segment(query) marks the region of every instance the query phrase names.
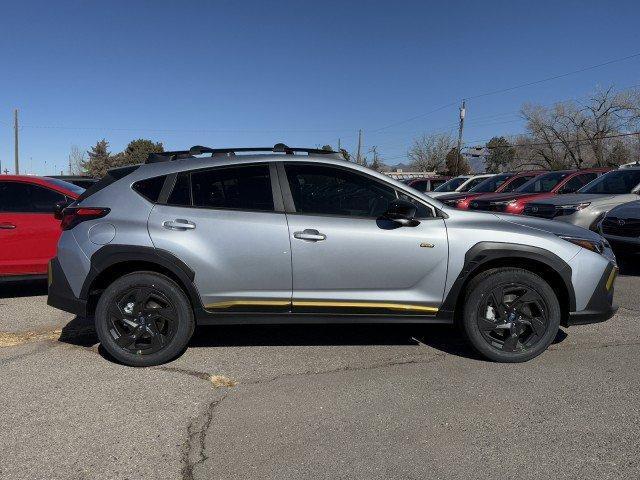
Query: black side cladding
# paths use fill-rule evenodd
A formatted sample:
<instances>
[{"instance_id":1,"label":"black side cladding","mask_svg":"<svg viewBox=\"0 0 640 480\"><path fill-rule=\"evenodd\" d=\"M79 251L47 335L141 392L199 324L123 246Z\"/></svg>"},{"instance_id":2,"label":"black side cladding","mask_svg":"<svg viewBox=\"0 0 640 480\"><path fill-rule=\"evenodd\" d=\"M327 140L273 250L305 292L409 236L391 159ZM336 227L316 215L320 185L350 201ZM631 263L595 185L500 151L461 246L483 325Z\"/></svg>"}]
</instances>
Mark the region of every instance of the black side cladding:
<instances>
[{"instance_id":1,"label":"black side cladding","mask_svg":"<svg viewBox=\"0 0 640 480\"><path fill-rule=\"evenodd\" d=\"M79 196L76 202L80 202L113 183L118 180L128 175L138 169L140 164L122 167L108 170L108 171L104 177L87 189Z\"/></svg>"}]
</instances>

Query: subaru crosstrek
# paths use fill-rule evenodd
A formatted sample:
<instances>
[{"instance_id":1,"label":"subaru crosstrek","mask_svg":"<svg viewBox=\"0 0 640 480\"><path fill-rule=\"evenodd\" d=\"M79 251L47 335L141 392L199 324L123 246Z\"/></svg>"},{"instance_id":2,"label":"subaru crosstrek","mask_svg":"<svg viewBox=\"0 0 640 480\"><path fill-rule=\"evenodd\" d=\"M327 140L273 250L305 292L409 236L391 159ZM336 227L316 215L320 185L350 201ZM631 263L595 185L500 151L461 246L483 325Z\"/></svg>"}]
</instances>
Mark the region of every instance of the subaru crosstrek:
<instances>
[{"instance_id":1,"label":"subaru crosstrek","mask_svg":"<svg viewBox=\"0 0 640 480\"><path fill-rule=\"evenodd\" d=\"M545 350L555 338L559 326L603 321L613 316L613 285L617 269L609 244L598 234L569 224L528 217L456 210L370 169L343 160L334 152L278 146L262 149L217 149L194 147L188 151L152 154L145 164L113 170L64 211L57 255L50 263L49 305L83 316L93 316L101 344L118 362L145 367L174 359L186 348L196 324L397 322L459 324L472 346L481 354L494 361L519 362L533 358Z\"/></svg>"}]
</instances>

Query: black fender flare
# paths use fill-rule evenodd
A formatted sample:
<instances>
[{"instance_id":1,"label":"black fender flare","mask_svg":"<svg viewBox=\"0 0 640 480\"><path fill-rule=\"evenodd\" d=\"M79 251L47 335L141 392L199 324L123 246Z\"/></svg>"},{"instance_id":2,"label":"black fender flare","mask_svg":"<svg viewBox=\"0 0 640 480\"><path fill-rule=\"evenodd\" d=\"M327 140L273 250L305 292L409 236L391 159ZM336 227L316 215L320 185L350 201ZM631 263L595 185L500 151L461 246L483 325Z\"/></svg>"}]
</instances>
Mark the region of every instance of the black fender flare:
<instances>
[{"instance_id":1,"label":"black fender flare","mask_svg":"<svg viewBox=\"0 0 640 480\"><path fill-rule=\"evenodd\" d=\"M572 280L572 269L564 260L552 252L539 247L503 242L479 242L467 251L463 267L448 293L439 311L439 316L446 317L452 317L463 287L468 280L487 263L499 259L507 258L532 260L542 263L556 273L562 280L568 293L569 312L576 311L576 300Z\"/></svg>"},{"instance_id":2,"label":"black fender flare","mask_svg":"<svg viewBox=\"0 0 640 480\"><path fill-rule=\"evenodd\" d=\"M177 257L168 251L153 247L120 245L105 245L94 253L90 259L91 264L89 273L85 279L80 294L82 300L87 300L95 280L106 270L114 265L134 261L139 261L156 264L171 272L179 281L190 299L195 310L202 308L202 302L194 284L195 273L190 267Z\"/></svg>"}]
</instances>

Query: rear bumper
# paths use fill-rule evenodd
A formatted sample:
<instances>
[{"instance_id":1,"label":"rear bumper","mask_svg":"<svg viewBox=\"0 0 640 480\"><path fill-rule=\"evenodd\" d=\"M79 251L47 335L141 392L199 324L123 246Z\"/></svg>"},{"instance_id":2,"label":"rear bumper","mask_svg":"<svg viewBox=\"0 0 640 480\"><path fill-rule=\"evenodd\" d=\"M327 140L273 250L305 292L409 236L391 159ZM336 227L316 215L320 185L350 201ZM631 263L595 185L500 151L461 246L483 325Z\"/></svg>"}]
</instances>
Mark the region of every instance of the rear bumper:
<instances>
[{"instance_id":1,"label":"rear bumper","mask_svg":"<svg viewBox=\"0 0 640 480\"><path fill-rule=\"evenodd\" d=\"M570 312L568 319L564 322L564 326L581 325L606 321L612 317L618 309L618 306L613 304L614 290L614 285L618 270L617 266L612 262L610 262L597 285L585 309L580 311Z\"/></svg>"},{"instance_id":2,"label":"rear bumper","mask_svg":"<svg viewBox=\"0 0 640 480\"><path fill-rule=\"evenodd\" d=\"M47 304L64 311L80 316L86 316L87 306L86 301L80 299L75 296L57 258L56 256L49 262L48 281L48 295Z\"/></svg>"}]
</instances>

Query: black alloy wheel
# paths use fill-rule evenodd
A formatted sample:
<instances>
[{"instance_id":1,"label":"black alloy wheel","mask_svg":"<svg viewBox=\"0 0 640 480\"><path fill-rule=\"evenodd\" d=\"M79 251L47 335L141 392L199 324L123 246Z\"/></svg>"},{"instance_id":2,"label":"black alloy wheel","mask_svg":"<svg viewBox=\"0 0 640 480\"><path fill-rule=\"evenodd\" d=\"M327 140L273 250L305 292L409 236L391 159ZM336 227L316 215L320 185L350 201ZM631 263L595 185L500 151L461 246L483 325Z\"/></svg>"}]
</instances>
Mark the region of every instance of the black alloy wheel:
<instances>
[{"instance_id":1,"label":"black alloy wheel","mask_svg":"<svg viewBox=\"0 0 640 480\"><path fill-rule=\"evenodd\" d=\"M543 297L531 287L518 283L510 283L497 286L491 290L479 307L477 315L478 326L482 336L490 346L505 352L517 352L530 349L543 339L549 323L548 318L548 308Z\"/></svg>"},{"instance_id":2,"label":"black alloy wheel","mask_svg":"<svg viewBox=\"0 0 640 480\"><path fill-rule=\"evenodd\" d=\"M138 286L130 289L112 301L108 312L109 330L115 343L121 348L131 353L139 355L146 355L157 352L169 343L176 331L177 323L177 311L171 301L159 290L150 286Z\"/></svg>"},{"instance_id":3,"label":"black alloy wheel","mask_svg":"<svg viewBox=\"0 0 640 480\"><path fill-rule=\"evenodd\" d=\"M510 363L527 361L541 354L553 341L560 327L561 313L560 305L556 292L543 278L529 270L505 267L485 271L473 278L466 287L466 293L461 321L463 332L475 350L490 360Z\"/></svg>"},{"instance_id":4,"label":"black alloy wheel","mask_svg":"<svg viewBox=\"0 0 640 480\"><path fill-rule=\"evenodd\" d=\"M124 364L132 366L150 366L157 365L173 360L185 350L195 329L195 319L190 301L182 287L172 279L159 273L143 271L127 274L113 281L101 294L95 310L95 324L97 333L102 346L111 357Z\"/></svg>"}]
</instances>

